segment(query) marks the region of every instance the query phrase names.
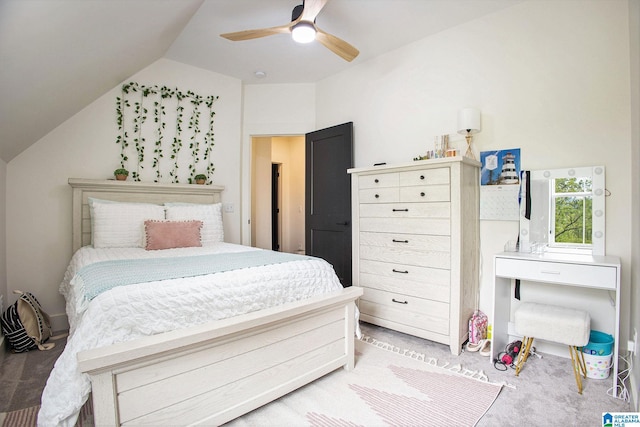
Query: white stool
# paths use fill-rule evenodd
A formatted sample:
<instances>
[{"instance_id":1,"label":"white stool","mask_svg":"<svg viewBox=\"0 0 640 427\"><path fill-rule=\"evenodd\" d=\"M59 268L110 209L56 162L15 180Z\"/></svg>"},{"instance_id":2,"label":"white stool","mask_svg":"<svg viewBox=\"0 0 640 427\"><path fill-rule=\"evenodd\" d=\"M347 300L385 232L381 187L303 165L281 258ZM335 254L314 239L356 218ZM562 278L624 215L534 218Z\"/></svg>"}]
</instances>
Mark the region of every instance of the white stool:
<instances>
[{"instance_id":1,"label":"white stool","mask_svg":"<svg viewBox=\"0 0 640 427\"><path fill-rule=\"evenodd\" d=\"M589 342L590 328L590 315L586 311L538 303L522 303L515 313L515 326L517 333L523 336L522 347L518 355L516 363L516 376L518 376L529 355L534 338L565 344L569 346L573 369L579 393L582 394L582 377L586 377L586 368L582 348Z\"/></svg>"}]
</instances>

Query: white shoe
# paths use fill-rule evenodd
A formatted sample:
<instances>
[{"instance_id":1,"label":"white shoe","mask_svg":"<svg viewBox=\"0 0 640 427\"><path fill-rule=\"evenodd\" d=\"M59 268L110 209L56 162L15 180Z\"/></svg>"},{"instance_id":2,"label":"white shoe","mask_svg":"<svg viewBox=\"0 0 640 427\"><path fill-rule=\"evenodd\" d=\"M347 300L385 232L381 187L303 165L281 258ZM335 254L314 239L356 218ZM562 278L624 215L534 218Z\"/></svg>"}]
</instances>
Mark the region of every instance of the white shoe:
<instances>
[{"instance_id":1,"label":"white shoe","mask_svg":"<svg viewBox=\"0 0 640 427\"><path fill-rule=\"evenodd\" d=\"M487 339L485 340L483 340L482 345L479 351L482 356L487 356L487 357L491 355L491 340Z\"/></svg>"},{"instance_id":2,"label":"white shoe","mask_svg":"<svg viewBox=\"0 0 640 427\"><path fill-rule=\"evenodd\" d=\"M486 340L482 339L484 340L481 340L477 343L467 342L466 347L467 351L472 352L476 352L480 351L484 344Z\"/></svg>"}]
</instances>

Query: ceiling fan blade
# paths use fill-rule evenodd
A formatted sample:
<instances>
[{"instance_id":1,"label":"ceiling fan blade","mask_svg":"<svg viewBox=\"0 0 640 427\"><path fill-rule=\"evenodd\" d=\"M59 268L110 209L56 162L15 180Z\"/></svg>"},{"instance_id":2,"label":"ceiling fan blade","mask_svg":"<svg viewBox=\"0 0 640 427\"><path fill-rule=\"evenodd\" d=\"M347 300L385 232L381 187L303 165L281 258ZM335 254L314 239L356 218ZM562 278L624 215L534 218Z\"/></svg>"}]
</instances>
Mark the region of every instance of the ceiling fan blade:
<instances>
[{"instance_id":1,"label":"ceiling fan blade","mask_svg":"<svg viewBox=\"0 0 640 427\"><path fill-rule=\"evenodd\" d=\"M317 16L329 0L304 0L303 3L304 7L301 15L298 20L312 22L314 22Z\"/></svg>"},{"instance_id":2,"label":"ceiling fan blade","mask_svg":"<svg viewBox=\"0 0 640 427\"><path fill-rule=\"evenodd\" d=\"M359 55L358 49L341 39L337 37L325 32L316 26L317 33L316 36L316 40L324 46L347 61L350 62Z\"/></svg>"},{"instance_id":3,"label":"ceiling fan blade","mask_svg":"<svg viewBox=\"0 0 640 427\"><path fill-rule=\"evenodd\" d=\"M221 34L220 36L229 40L234 41L240 41L264 37L277 34L286 33L290 33L290 28L293 23L291 23L281 26L251 30L247 30L229 33Z\"/></svg>"}]
</instances>

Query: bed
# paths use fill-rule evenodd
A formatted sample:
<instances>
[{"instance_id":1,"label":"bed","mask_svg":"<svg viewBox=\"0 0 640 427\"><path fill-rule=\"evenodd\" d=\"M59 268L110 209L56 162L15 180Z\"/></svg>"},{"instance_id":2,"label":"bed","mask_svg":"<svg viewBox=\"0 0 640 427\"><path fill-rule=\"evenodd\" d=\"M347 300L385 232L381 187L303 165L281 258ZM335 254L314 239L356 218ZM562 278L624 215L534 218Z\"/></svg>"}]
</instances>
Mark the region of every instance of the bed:
<instances>
[{"instance_id":1,"label":"bed","mask_svg":"<svg viewBox=\"0 0 640 427\"><path fill-rule=\"evenodd\" d=\"M222 242L221 186L148 183L69 179L73 192L73 256L60 288L66 300L70 331L67 344L47 381L38 420L39 425L74 425L81 408L91 394L95 425L221 425L341 367L351 369L354 364L354 337L357 327L355 301L361 294L360 288L343 288L329 264L318 258L276 253ZM117 247L132 231L113 230L106 226L124 214L117 227L145 218L140 245ZM195 226L201 245L166 243L167 226L179 226L176 240L192 239ZM166 276L163 267L174 264L178 270ZM154 218L161 206L163 218ZM122 281L112 285L113 276Z\"/></svg>"}]
</instances>

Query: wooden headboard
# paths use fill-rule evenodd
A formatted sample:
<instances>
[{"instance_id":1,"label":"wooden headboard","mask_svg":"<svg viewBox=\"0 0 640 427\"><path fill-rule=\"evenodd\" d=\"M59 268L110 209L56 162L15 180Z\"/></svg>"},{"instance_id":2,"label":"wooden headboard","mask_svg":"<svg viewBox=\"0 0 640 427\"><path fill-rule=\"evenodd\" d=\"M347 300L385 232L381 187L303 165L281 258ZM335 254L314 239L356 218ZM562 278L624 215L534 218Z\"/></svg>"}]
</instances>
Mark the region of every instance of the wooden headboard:
<instances>
[{"instance_id":1,"label":"wooden headboard","mask_svg":"<svg viewBox=\"0 0 640 427\"><path fill-rule=\"evenodd\" d=\"M72 224L73 252L77 251L80 247L91 244L91 221L88 201L88 197L114 201L162 204L168 202L201 203L217 203L221 201L221 193L225 186L212 185L154 183L110 180L98 180L70 178L68 182L73 189L72 204Z\"/></svg>"}]
</instances>

